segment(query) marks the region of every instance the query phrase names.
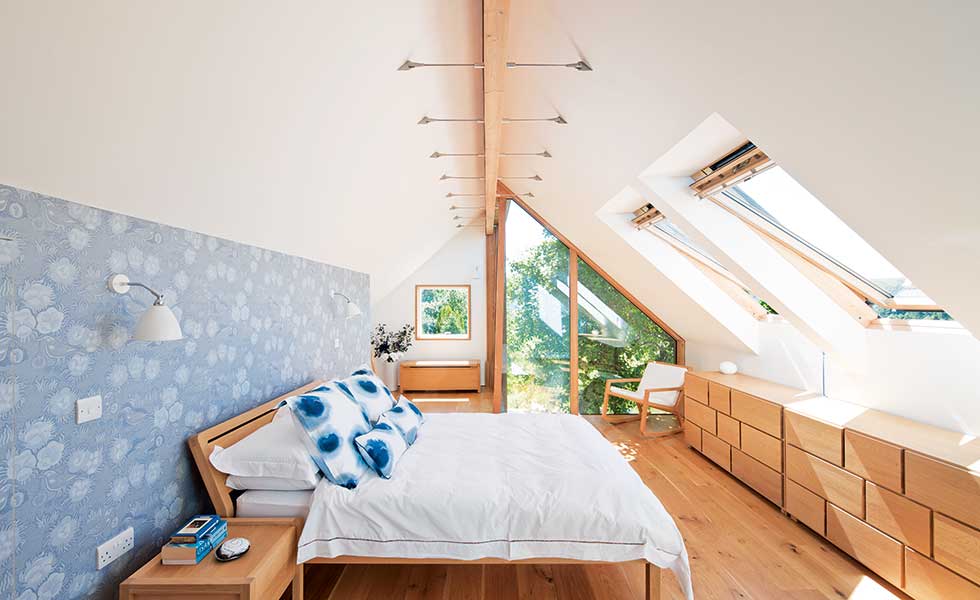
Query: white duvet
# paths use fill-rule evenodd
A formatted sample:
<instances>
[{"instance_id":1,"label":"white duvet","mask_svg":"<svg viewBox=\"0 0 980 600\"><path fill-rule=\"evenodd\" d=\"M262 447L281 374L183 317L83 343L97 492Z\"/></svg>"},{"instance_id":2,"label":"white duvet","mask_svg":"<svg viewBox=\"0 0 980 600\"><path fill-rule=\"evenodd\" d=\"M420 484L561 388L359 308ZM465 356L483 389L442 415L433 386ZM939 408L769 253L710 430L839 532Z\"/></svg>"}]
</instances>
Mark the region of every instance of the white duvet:
<instances>
[{"instance_id":1,"label":"white duvet","mask_svg":"<svg viewBox=\"0 0 980 600\"><path fill-rule=\"evenodd\" d=\"M301 563L316 557L359 556L472 560L483 558L507 559L552 558L619 562L643 559L674 571L688 597L692 598L688 559L683 540L671 516L619 453L593 426L579 416L522 414L427 414L417 442L403 456L390 480L372 476L352 491L321 480L316 489L299 545L298 559Z\"/></svg>"}]
</instances>

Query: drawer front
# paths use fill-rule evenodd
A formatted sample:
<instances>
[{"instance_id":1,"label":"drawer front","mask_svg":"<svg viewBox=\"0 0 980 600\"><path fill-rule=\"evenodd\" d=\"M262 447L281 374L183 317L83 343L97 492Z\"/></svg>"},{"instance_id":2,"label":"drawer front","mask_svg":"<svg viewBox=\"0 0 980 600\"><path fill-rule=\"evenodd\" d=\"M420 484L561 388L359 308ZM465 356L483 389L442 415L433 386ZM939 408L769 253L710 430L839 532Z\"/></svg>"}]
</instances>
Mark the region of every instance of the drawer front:
<instances>
[{"instance_id":1,"label":"drawer front","mask_svg":"<svg viewBox=\"0 0 980 600\"><path fill-rule=\"evenodd\" d=\"M903 545L890 537L833 505L828 505L827 510L826 537L837 546L897 587L902 587L903 557Z\"/></svg>"},{"instance_id":2,"label":"drawer front","mask_svg":"<svg viewBox=\"0 0 980 600\"><path fill-rule=\"evenodd\" d=\"M905 493L908 497L980 530L980 474L975 473L937 461L909 451L905 451Z\"/></svg>"},{"instance_id":3,"label":"drawer front","mask_svg":"<svg viewBox=\"0 0 980 600\"><path fill-rule=\"evenodd\" d=\"M717 433L720 438L734 447L740 447L740 423L736 420L720 412L717 415Z\"/></svg>"},{"instance_id":4,"label":"drawer front","mask_svg":"<svg viewBox=\"0 0 980 600\"><path fill-rule=\"evenodd\" d=\"M706 432L702 432L702 450L703 454L727 471L731 471L731 447L726 443L720 439Z\"/></svg>"},{"instance_id":5,"label":"drawer front","mask_svg":"<svg viewBox=\"0 0 980 600\"><path fill-rule=\"evenodd\" d=\"M844 465L845 469L879 485L899 493L902 493L902 448L846 429L844 436Z\"/></svg>"},{"instance_id":6,"label":"drawer front","mask_svg":"<svg viewBox=\"0 0 980 600\"><path fill-rule=\"evenodd\" d=\"M980 585L980 531L976 530L935 512L934 515L934 530L935 560L946 567Z\"/></svg>"},{"instance_id":7,"label":"drawer front","mask_svg":"<svg viewBox=\"0 0 980 600\"><path fill-rule=\"evenodd\" d=\"M931 556L931 510L889 490L868 481L866 485L866 521L873 526L919 551Z\"/></svg>"},{"instance_id":8,"label":"drawer front","mask_svg":"<svg viewBox=\"0 0 980 600\"><path fill-rule=\"evenodd\" d=\"M790 480L785 481L785 508L790 514L808 527L821 535L825 535L826 501L822 498Z\"/></svg>"},{"instance_id":9,"label":"drawer front","mask_svg":"<svg viewBox=\"0 0 980 600\"><path fill-rule=\"evenodd\" d=\"M688 373L685 377L685 387L684 394L706 405L709 403L708 388L708 381L704 379Z\"/></svg>"},{"instance_id":10,"label":"drawer front","mask_svg":"<svg viewBox=\"0 0 980 600\"><path fill-rule=\"evenodd\" d=\"M980 598L980 587L916 552L906 547L905 557L906 575L906 584L905 591L915 599L957 599Z\"/></svg>"},{"instance_id":11,"label":"drawer front","mask_svg":"<svg viewBox=\"0 0 980 600\"><path fill-rule=\"evenodd\" d=\"M731 414L735 418L775 437L782 438L782 407L759 399L736 390L732 390L731 398L732 410Z\"/></svg>"},{"instance_id":12,"label":"drawer front","mask_svg":"<svg viewBox=\"0 0 980 600\"><path fill-rule=\"evenodd\" d=\"M689 397L685 398L685 418L692 422L706 432L713 435L716 434L716 411L705 405Z\"/></svg>"},{"instance_id":13,"label":"drawer front","mask_svg":"<svg viewBox=\"0 0 980 600\"><path fill-rule=\"evenodd\" d=\"M437 391L442 390L466 390L479 389L479 367L402 367L399 372L401 389L406 390Z\"/></svg>"},{"instance_id":14,"label":"drawer front","mask_svg":"<svg viewBox=\"0 0 980 600\"><path fill-rule=\"evenodd\" d=\"M708 386L709 406L722 413L731 414L731 389L724 385L709 381Z\"/></svg>"},{"instance_id":15,"label":"drawer front","mask_svg":"<svg viewBox=\"0 0 980 600\"><path fill-rule=\"evenodd\" d=\"M689 446L699 451L702 449L702 430L691 422L687 422L684 426L684 434L685 440Z\"/></svg>"},{"instance_id":16,"label":"drawer front","mask_svg":"<svg viewBox=\"0 0 980 600\"><path fill-rule=\"evenodd\" d=\"M864 480L830 463L792 446L786 445L786 476L832 503L861 518L864 518Z\"/></svg>"},{"instance_id":17,"label":"drawer front","mask_svg":"<svg viewBox=\"0 0 980 600\"><path fill-rule=\"evenodd\" d=\"M732 449L732 472L736 477L779 506L783 506L782 485L782 476L762 463L754 459L738 449Z\"/></svg>"},{"instance_id":18,"label":"drawer front","mask_svg":"<svg viewBox=\"0 0 980 600\"><path fill-rule=\"evenodd\" d=\"M785 423L786 441L791 444L838 466L843 466L843 429L787 410L785 414Z\"/></svg>"},{"instance_id":19,"label":"drawer front","mask_svg":"<svg viewBox=\"0 0 980 600\"><path fill-rule=\"evenodd\" d=\"M783 469L782 460L782 444L780 440L743 423L741 423L741 448L744 452L775 470L781 473Z\"/></svg>"}]
</instances>

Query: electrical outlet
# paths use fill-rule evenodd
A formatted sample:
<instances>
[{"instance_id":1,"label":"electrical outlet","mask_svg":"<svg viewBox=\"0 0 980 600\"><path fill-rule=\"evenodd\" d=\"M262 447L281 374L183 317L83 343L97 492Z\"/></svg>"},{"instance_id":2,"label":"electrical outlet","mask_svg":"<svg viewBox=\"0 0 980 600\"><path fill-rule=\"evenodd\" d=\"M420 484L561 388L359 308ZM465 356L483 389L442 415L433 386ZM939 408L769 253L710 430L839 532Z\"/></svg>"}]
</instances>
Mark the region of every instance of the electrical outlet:
<instances>
[{"instance_id":1,"label":"electrical outlet","mask_svg":"<svg viewBox=\"0 0 980 600\"><path fill-rule=\"evenodd\" d=\"M339 338L335 338L334 343L334 348L340 348L340 340Z\"/></svg>"},{"instance_id":2,"label":"electrical outlet","mask_svg":"<svg viewBox=\"0 0 980 600\"><path fill-rule=\"evenodd\" d=\"M134 531L131 526L113 538L105 542L97 547L97 569L100 570L127 552L133 549L134 545Z\"/></svg>"},{"instance_id":3,"label":"electrical outlet","mask_svg":"<svg viewBox=\"0 0 980 600\"><path fill-rule=\"evenodd\" d=\"M81 399L76 402L76 423L80 424L101 418L102 414L102 400L101 395L96 395Z\"/></svg>"}]
</instances>

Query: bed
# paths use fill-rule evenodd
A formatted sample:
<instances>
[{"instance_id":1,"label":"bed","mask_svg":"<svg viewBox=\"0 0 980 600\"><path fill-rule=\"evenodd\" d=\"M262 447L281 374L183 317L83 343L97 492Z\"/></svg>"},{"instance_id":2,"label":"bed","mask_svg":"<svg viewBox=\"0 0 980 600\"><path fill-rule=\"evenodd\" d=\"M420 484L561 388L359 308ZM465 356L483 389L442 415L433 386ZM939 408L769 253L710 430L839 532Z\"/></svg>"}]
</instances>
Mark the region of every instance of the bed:
<instances>
[{"instance_id":1,"label":"bed","mask_svg":"<svg viewBox=\"0 0 980 600\"><path fill-rule=\"evenodd\" d=\"M687 597L693 599L687 554L682 538L672 518L631 467L593 426L578 416L560 415L429 413L418 441L405 455L391 480L372 478L351 491L321 480L314 492L245 493L237 499L242 513L251 516L307 515L299 543L298 561L307 563L374 564L598 563L640 561L646 565L646 599L660 598L661 568L673 569ZM229 446L270 421L284 398L312 389L323 382L314 382L195 435L188 442L217 513L227 517L236 516L236 502L222 475L207 460L213 445Z\"/></svg>"}]
</instances>

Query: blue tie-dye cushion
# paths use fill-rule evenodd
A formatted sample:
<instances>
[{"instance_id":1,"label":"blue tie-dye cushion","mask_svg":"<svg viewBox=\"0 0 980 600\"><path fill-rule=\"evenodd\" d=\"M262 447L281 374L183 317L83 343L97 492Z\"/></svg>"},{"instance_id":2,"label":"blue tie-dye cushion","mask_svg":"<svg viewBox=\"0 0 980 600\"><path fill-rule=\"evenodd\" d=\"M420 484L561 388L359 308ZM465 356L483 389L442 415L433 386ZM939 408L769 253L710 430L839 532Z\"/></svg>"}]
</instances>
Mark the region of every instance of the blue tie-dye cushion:
<instances>
[{"instance_id":1,"label":"blue tie-dye cushion","mask_svg":"<svg viewBox=\"0 0 980 600\"><path fill-rule=\"evenodd\" d=\"M390 409L394 404L394 400L390 391L381 380L373 372L366 368L360 368L349 377L337 383L361 405L369 421L373 425L377 422L382 413Z\"/></svg>"},{"instance_id":2,"label":"blue tie-dye cushion","mask_svg":"<svg viewBox=\"0 0 980 600\"><path fill-rule=\"evenodd\" d=\"M422 412L411 402L402 395L397 404L385 413L378 422L387 422L394 426L403 436L405 440L409 445L413 444L416 440L420 426L424 423L424 418Z\"/></svg>"},{"instance_id":3,"label":"blue tie-dye cushion","mask_svg":"<svg viewBox=\"0 0 980 600\"><path fill-rule=\"evenodd\" d=\"M365 462L370 466L383 478L389 479L397 463L408 448L408 445L400 432L382 418L371 431L355 438L355 444Z\"/></svg>"},{"instance_id":4,"label":"blue tie-dye cushion","mask_svg":"<svg viewBox=\"0 0 980 600\"><path fill-rule=\"evenodd\" d=\"M369 469L354 445L354 439L372 429L360 405L334 381L309 392L286 399L284 403L289 406L297 424L305 431L311 456L318 467L328 480L343 487L354 488Z\"/></svg>"}]
</instances>

